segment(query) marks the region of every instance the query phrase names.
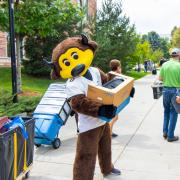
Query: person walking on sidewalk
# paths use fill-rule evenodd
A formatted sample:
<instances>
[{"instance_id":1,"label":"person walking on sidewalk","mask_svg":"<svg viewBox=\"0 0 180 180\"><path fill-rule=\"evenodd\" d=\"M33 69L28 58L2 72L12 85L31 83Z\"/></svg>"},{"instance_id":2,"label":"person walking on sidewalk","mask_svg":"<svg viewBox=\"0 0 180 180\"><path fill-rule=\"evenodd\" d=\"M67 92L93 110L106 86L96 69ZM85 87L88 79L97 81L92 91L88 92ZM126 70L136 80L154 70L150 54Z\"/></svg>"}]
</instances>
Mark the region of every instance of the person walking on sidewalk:
<instances>
[{"instance_id":1,"label":"person walking on sidewalk","mask_svg":"<svg viewBox=\"0 0 180 180\"><path fill-rule=\"evenodd\" d=\"M174 136L174 133L178 116L178 115L175 109L172 104L171 100L174 95L176 94L177 88L180 88L180 49L176 48L173 48L171 52L171 57L172 57L169 62L164 63L160 70L159 80L162 80L164 85L163 92L163 98L164 114L163 133L163 137L169 142L171 142L179 140L179 138L178 136Z\"/></svg>"},{"instance_id":2,"label":"person walking on sidewalk","mask_svg":"<svg viewBox=\"0 0 180 180\"><path fill-rule=\"evenodd\" d=\"M111 71L121 74L121 62L119 60L115 59L111 60L109 64ZM115 123L118 119L118 115L116 115L109 123L111 132L111 136L113 137L117 137L118 135L117 134L112 132L113 127Z\"/></svg>"}]
</instances>

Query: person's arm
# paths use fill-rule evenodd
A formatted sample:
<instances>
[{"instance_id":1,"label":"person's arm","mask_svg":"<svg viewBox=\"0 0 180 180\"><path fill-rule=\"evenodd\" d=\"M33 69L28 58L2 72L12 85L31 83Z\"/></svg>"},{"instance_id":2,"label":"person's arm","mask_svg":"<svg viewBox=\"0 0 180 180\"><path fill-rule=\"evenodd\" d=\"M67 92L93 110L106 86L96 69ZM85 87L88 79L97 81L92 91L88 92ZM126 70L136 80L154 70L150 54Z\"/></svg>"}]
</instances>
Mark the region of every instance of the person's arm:
<instances>
[{"instance_id":1,"label":"person's arm","mask_svg":"<svg viewBox=\"0 0 180 180\"><path fill-rule=\"evenodd\" d=\"M108 81L108 77L101 69L97 68L99 70L101 78L102 84L106 83Z\"/></svg>"},{"instance_id":2,"label":"person's arm","mask_svg":"<svg viewBox=\"0 0 180 180\"><path fill-rule=\"evenodd\" d=\"M160 73L158 79L161 81L163 81L164 74L164 70L163 65L160 70Z\"/></svg>"},{"instance_id":3,"label":"person's arm","mask_svg":"<svg viewBox=\"0 0 180 180\"><path fill-rule=\"evenodd\" d=\"M160 75L158 79L158 80L163 81L163 79Z\"/></svg>"},{"instance_id":4,"label":"person's arm","mask_svg":"<svg viewBox=\"0 0 180 180\"><path fill-rule=\"evenodd\" d=\"M179 105L180 103L180 96L176 96L176 101Z\"/></svg>"}]
</instances>

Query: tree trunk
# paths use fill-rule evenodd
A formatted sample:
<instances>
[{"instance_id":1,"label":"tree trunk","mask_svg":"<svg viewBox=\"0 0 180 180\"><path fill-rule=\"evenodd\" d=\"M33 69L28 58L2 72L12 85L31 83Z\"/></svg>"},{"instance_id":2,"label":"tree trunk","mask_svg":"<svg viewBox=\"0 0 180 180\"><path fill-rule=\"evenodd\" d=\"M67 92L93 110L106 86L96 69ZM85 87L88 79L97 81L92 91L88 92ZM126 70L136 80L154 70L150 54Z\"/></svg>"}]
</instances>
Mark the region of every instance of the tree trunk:
<instances>
[{"instance_id":1,"label":"tree trunk","mask_svg":"<svg viewBox=\"0 0 180 180\"><path fill-rule=\"evenodd\" d=\"M22 92L22 86L21 71L21 52L20 54L21 40L20 35L16 35L16 49L17 63L17 92L20 93Z\"/></svg>"}]
</instances>

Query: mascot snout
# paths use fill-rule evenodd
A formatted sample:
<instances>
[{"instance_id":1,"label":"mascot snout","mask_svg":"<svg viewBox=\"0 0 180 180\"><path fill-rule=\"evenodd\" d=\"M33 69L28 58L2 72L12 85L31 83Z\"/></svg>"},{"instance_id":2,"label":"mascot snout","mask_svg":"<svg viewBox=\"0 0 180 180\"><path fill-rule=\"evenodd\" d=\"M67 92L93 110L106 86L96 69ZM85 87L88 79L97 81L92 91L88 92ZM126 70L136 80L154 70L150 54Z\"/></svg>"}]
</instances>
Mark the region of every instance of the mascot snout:
<instances>
[{"instance_id":1,"label":"mascot snout","mask_svg":"<svg viewBox=\"0 0 180 180\"><path fill-rule=\"evenodd\" d=\"M80 64L78 65L74 68L72 69L71 74L74 78L75 77L79 75L84 71L85 67L85 65L84 64Z\"/></svg>"}]
</instances>

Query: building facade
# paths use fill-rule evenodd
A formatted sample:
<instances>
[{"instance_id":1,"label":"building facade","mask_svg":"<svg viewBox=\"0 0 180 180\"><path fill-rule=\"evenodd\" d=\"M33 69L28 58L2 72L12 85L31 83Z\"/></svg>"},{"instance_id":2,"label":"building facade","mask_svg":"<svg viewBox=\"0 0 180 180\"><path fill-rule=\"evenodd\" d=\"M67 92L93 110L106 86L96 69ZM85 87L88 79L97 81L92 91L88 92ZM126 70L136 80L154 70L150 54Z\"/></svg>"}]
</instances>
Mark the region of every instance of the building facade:
<instances>
[{"instance_id":1,"label":"building facade","mask_svg":"<svg viewBox=\"0 0 180 180\"><path fill-rule=\"evenodd\" d=\"M6 33L0 32L0 57L7 57L7 37Z\"/></svg>"},{"instance_id":2,"label":"building facade","mask_svg":"<svg viewBox=\"0 0 180 180\"><path fill-rule=\"evenodd\" d=\"M10 59L8 58L7 47L7 33L1 32L0 30L0 66L10 66Z\"/></svg>"}]
</instances>

